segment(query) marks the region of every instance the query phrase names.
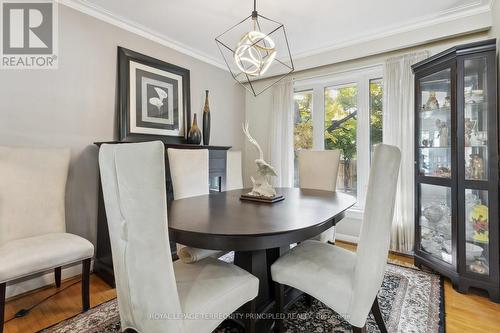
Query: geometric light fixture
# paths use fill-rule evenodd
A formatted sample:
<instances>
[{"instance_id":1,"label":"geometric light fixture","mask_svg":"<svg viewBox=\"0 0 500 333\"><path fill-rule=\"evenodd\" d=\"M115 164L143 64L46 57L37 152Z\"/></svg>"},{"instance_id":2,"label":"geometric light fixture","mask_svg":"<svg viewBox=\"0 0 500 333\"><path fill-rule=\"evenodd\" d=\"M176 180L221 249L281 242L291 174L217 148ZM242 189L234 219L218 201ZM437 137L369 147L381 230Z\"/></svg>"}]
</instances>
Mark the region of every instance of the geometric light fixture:
<instances>
[{"instance_id":1,"label":"geometric light fixture","mask_svg":"<svg viewBox=\"0 0 500 333\"><path fill-rule=\"evenodd\" d=\"M256 96L272 86L294 71L294 67L284 26L280 23L258 14L256 7L256 0L254 0L254 9L251 15L247 17L215 38L218 47L228 68L235 80ZM257 84L254 82L267 77L273 77L270 81Z\"/></svg>"}]
</instances>

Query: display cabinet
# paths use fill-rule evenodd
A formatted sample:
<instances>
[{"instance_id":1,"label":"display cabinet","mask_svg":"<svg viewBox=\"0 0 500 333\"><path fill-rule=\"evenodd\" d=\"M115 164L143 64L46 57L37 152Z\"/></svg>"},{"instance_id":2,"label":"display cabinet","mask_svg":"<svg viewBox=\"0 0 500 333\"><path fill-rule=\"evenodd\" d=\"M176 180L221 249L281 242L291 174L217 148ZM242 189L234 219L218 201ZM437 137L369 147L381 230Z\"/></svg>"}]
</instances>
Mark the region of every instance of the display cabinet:
<instances>
[{"instance_id":1,"label":"display cabinet","mask_svg":"<svg viewBox=\"0 0 500 333\"><path fill-rule=\"evenodd\" d=\"M415 262L417 266L424 265L450 278L455 288L465 293L472 287L486 290L492 300L500 301L499 260L499 155L497 90L496 40L487 40L452 48L412 66L415 76Z\"/></svg>"}]
</instances>

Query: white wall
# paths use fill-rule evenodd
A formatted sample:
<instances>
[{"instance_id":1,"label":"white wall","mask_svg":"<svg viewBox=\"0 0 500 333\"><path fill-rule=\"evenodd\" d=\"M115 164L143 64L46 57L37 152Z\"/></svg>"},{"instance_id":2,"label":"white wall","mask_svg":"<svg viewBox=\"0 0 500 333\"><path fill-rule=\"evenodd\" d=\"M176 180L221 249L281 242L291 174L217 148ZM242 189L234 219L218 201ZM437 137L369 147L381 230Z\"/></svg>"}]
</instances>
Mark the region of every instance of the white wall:
<instances>
[{"instance_id":1,"label":"white wall","mask_svg":"<svg viewBox=\"0 0 500 333\"><path fill-rule=\"evenodd\" d=\"M244 117L245 90L236 83L228 72L200 61L64 6L59 5L59 70L0 70L0 145L45 146L68 146L73 150L67 189L67 230L91 240L95 245L96 239L97 192L97 150L93 142L117 139L116 122L117 46L122 46L188 69L191 76L191 113L202 113L205 89L209 89L212 115L212 145L231 145L238 149L243 148L243 137L239 129Z\"/></svg>"},{"instance_id":2,"label":"white wall","mask_svg":"<svg viewBox=\"0 0 500 333\"><path fill-rule=\"evenodd\" d=\"M488 38L488 32L482 32L465 36L457 37L433 43L372 56L358 59L354 59L337 63L331 65L314 68L294 73L291 77L295 80L310 78L318 76L331 75L372 65L382 64L387 58L406 53L423 50L427 50L432 54L438 53L452 46ZM251 93L246 92L245 114L245 118L249 123L252 133L255 137L262 147L267 147L265 154L269 152L269 137L270 131L269 126L272 109L272 88L255 98ZM337 229L338 238L350 241L356 241L359 234L361 223L359 215L346 218L338 224ZM249 185L249 177L254 173L255 167L253 161L255 157L255 152L251 146L246 143L244 158L244 175L245 185ZM497 10L496 20L498 27L499 15L500 10ZM256 84L268 84L264 81ZM499 1L495 4L498 8Z\"/></svg>"}]
</instances>

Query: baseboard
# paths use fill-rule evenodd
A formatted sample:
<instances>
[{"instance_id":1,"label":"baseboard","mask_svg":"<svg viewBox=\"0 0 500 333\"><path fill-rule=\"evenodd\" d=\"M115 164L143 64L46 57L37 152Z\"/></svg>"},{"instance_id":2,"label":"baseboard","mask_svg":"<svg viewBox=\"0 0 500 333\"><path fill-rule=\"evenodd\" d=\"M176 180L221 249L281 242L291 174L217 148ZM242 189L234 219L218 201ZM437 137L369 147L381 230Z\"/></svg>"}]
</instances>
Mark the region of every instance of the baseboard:
<instances>
[{"instance_id":1,"label":"baseboard","mask_svg":"<svg viewBox=\"0 0 500 333\"><path fill-rule=\"evenodd\" d=\"M34 291L35 290L51 285L55 284L54 273L53 271L48 271L43 273L38 274L28 277L9 282L7 283L6 294L7 299ZM75 263L75 264L66 266L62 268L61 276L63 280L82 274L82 263Z\"/></svg>"},{"instance_id":2,"label":"baseboard","mask_svg":"<svg viewBox=\"0 0 500 333\"><path fill-rule=\"evenodd\" d=\"M336 240L350 245L357 246L359 239L358 237L352 236L350 235L336 234ZM392 250L389 250L390 255L391 254L414 259L414 255L410 253L405 253Z\"/></svg>"},{"instance_id":3,"label":"baseboard","mask_svg":"<svg viewBox=\"0 0 500 333\"><path fill-rule=\"evenodd\" d=\"M359 237L345 234L341 234L337 232L336 232L335 236L335 240L337 240L349 243L356 245L358 243L359 239Z\"/></svg>"}]
</instances>

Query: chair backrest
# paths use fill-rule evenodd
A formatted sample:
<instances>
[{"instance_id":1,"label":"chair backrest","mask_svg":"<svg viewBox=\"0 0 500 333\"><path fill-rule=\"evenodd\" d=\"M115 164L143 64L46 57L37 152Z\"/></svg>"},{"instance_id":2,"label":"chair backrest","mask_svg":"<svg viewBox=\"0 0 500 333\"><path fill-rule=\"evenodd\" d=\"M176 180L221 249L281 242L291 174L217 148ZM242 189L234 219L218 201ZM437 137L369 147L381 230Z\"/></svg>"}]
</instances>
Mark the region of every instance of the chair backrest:
<instances>
[{"instance_id":1,"label":"chair backrest","mask_svg":"<svg viewBox=\"0 0 500 333\"><path fill-rule=\"evenodd\" d=\"M243 189L242 170L242 162L241 151L227 151L226 174L226 191L237 189Z\"/></svg>"},{"instance_id":2,"label":"chair backrest","mask_svg":"<svg viewBox=\"0 0 500 333\"><path fill-rule=\"evenodd\" d=\"M209 157L207 149L178 149L168 148L168 155L170 174L172 180L174 200L195 196L209 194Z\"/></svg>"},{"instance_id":3,"label":"chair backrest","mask_svg":"<svg viewBox=\"0 0 500 333\"><path fill-rule=\"evenodd\" d=\"M337 182L340 157L340 150L326 150L322 151L314 150L302 150L298 152L299 168L299 184L300 188L323 190L330 191L335 191Z\"/></svg>"},{"instance_id":4,"label":"chair backrest","mask_svg":"<svg viewBox=\"0 0 500 333\"><path fill-rule=\"evenodd\" d=\"M0 146L0 246L9 241L19 239L51 233L65 232L65 198L66 186L70 156L70 150L63 148L31 148L9 147Z\"/></svg>"},{"instance_id":5,"label":"chair backrest","mask_svg":"<svg viewBox=\"0 0 500 333\"><path fill-rule=\"evenodd\" d=\"M157 141L144 143L102 145L99 154L100 172L111 244L114 270L122 329L131 328L139 332L158 333L183 331L183 321L164 318L169 315L173 316L181 314L181 310L170 250L168 232L165 175L164 144Z\"/></svg>"},{"instance_id":6,"label":"chair backrest","mask_svg":"<svg viewBox=\"0 0 500 333\"><path fill-rule=\"evenodd\" d=\"M396 192L401 156L400 150L394 146L380 144L375 147L370 173L363 220L357 251L353 285L353 297L350 304L350 323L356 325L363 326L375 298L382 284L387 261L394 210Z\"/></svg>"}]
</instances>

